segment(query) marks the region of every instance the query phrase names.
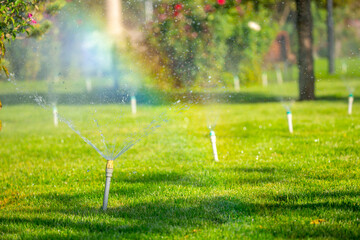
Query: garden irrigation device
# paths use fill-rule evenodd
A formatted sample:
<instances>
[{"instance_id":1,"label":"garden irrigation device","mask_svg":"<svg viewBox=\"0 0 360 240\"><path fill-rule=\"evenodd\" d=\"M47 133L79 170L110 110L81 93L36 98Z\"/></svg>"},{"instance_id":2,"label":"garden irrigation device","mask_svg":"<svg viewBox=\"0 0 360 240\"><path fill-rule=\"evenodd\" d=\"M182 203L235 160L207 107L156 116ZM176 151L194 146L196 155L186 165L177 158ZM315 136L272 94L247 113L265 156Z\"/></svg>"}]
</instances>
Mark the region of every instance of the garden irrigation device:
<instances>
[{"instance_id":1,"label":"garden irrigation device","mask_svg":"<svg viewBox=\"0 0 360 240\"><path fill-rule=\"evenodd\" d=\"M348 104L348 114L351 115L352 113L352 106L354 101L354 97L352 93L350 95L349 93Z\"/></svg>"},{"instance_id":2,"label":"garden irrigation device","mask_svg":"<svg viewBox=\"0 0 360 240\"><path fill-rule=\"evenodd\" d=\"M212 146L213 153L214 159L215 162L219 162L217 151L216 142L216 136L214 131L212 129L210 132L210 138Z\"/></svg>"},{"instance_id":3,"label":"garden irrigation device","mask_svg":"<svg viewBox=\"0 0 360 240\"><path fill-rule=\"evenodd\" d=\"M104 194L103 205L102 209L105 211L106 210L107 210L108 201L109 195L110 185L111 179L113 172L113 160L108 160L106 166L106 178Z\"/></svg>"},{"instance_id":4,"label":"garden irrigation device","mask_svg":"<svg viewBox=\"0 0 360 240\"><path fill-rule=\"evenodd\" d=\"M292 118L292 114L290 110L288 110L287 113L287 117L289 132L292 133L293 133L293 127Z\"/></svg>"},{"instance_id":5,"label":"garden irrigation device","mask_svg":"<svg viewBox=\"0 0 360 240\"><path fill-rule=\"evenodd\" d=\"M134 94L132 97L131 95L131 104L132 114L136 114L137 110L136 96L135 98Z\"/></svg>"}]
</instances>

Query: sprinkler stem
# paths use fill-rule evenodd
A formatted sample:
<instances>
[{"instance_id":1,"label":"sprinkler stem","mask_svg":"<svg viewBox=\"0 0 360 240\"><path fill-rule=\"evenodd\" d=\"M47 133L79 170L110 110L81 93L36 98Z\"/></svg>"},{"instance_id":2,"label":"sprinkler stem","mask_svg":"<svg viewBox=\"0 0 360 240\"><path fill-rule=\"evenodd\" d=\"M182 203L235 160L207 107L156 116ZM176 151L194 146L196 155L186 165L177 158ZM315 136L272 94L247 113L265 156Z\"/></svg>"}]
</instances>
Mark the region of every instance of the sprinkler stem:
<instances>
[{"instance_id":1,"label":"sprinkler stem","mask_svg":"<svg viewBox=\"0 0 360 240\"><path fill-rule=\"evenodd\" d=\"M348 103L348 114L351 115L352 113L352 107L354 100L354 98L353 94L349 94Z\"/></svg>"},{"instance_id":2,"label":"sprinkler stem","mask_svg":"<svg viewBox=\"0 0 360 240\"><path fill-rule=\"evenodd\" d=\"M54 103L53 107L53 111L54 125L56 127L58 127L58 113L56 105Z\"/></svg>"},{"instance_id":3,"label":"sprinkler stem","mask_svg":"<svg viewBox=\"0 0 360 240\"><path fill-rule=\"evenodd\" d=\"M136 114L137 110L136 102L136 98L133 94L133 96L131 96L131 104L132 114Z\"/></svg>"},{"instance_id":4,"label":"sprinkler stem","mask_svg":"<svg viewBox=\"0 0 360 240\"><path fill-rule=\"evenodd\" d=\"M293 127L292 118L292 113L289 111L287 111L287 115L288 125L289 131L292 135L293 131Z\"/></svg>"},{"instance_id":5,"label":"sprinkler stem","mask_svg":"<svg viewBox=\"0 0 360 240\"><path fill-rule=\"evenodd\" d=\"M104 193L103 206L102 208L105 212L107 209L108 201L110 186L111 179L113 171L113 160L109 160L107 161L106 170L106 178L105 189Z\"/></svg>"},{"instance_id":6,"label":"sprinkler stem","mask_svg":"<svg viewBox=\"0 0 360 240\"><path fill-rule=\"evenodd\" d=\"M216 138L215 133L212 129L210 132L210 138L212 145L214 160L215 162L219 162L217 151L216 142Z\"/></svg>"}]
</instances>

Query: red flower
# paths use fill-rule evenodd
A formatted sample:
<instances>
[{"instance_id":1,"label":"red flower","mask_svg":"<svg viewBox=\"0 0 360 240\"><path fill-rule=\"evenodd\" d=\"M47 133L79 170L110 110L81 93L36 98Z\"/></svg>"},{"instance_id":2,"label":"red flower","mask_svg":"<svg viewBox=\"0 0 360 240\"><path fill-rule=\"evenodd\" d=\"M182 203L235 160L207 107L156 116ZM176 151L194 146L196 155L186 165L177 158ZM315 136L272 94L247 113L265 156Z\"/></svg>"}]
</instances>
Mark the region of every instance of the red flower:
<instances>
[{"instance_id":1,"label":"red flower","mask_svg":"<svg viewBox=\"0 0 360 240\"><path fill-rule=\"evenodd\" d=\"M180 13L177 11L174 12L174 17L177 17Z\"/></svg>"},{"instance_id":2,"label":"red flower","mask_svg":"<svg viewBox=\"0 0 360 240\"><path fill-rule=\"evenodd\" d=\"M226 2L226 0L217 0L217 3L220 5L224 5Z\"/></svg>"},{"instance_id":3,"label":"red flower","mask_svg":"<svg viewBox=\"0 0 360 240\"><path fill-rule=\"evenodd\" d=\"M180 11L182 8L182 4L176 4L174 7L175 11Z\"/></svg>"},{"instance_id":4,"label":"red flower","mask_svg":"<svg viewBox=\"0 0 360 240\"><path fill-rule=\"evenodd\" d=\"M207 4L207 6L206 4L204 8L205 12L211 12L212 10L212 6L209 4Z\"/></svg>"},{"instance_id":5,"label":"red flower","mask_svg":"<svg viewBox=\"0 0 360 240\"><path fill-rule=\"evenodd\" d=\"M35 19L31 18L34 16L30 13L29 12L28 17L30 20L32 24L36 24L37 23Z\"/></svg>"}]
</instances>

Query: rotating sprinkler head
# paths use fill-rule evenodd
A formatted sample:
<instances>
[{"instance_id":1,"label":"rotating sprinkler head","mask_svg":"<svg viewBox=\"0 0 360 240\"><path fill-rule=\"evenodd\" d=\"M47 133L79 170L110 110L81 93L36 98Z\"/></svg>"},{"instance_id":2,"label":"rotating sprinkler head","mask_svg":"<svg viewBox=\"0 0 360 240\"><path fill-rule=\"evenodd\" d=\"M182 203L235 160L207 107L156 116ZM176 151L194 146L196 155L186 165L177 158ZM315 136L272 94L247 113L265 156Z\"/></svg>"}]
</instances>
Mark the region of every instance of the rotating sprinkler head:
<instances>
[{"instance_id":1,"label":"rotating sprinkler head","mask_svg":"<svg viewBox=\"0 0 360 240\"><path fill-rule=\"evenodd\" d=\"M352 93L350 93L348 99L348 114L351 115L352 113L352 106L354 101L354 97Z\"/></svg>"},{"instance_id":2,"label":"rotating sprinkler head","mask_svg":"<svg viewBox=\"0 0 360 240\"><path fill-rule=\"evenodd\" d=\"M131 104L132 114L136 114L137 110L137 107L136 98L133 94L131 97Z\"/></svg>"},{"instance_id":3,"label":"rotating sprinkler head","mask_svg":"<svg viewBox=\"0 0 360 240\"><path fill-rule=\"evenodd\" d=\"M287 115L288 125L289 131L292 135L293 131L292 116L292 114L290 110L287 110Z\"/></svg>"},{"instance_id":4,"label":"rotating sprinkler head","mask_svg":"<svg viewBox=\"0 0 360 240\"><path fill-rule=\"evenodd\" d=\"M105 188L104 192L103 205L102 209L105 211L107 210L108 200L109 196L110 184L113 171L113 160L108 160L106 166L106 179Z\"/></svg>"},{"instance_id":5,"label":"rotating sprinkler head","mask_svg":"<svg viewBox=\"0 0 360 240\"><path fill-rule=\"evenodd\" d=\"M219 162L217 151L216 142L216 136L214 131L212 129L210 132L210 138L212 146L213 153L214 159L215 162Z\"/></svg>"}]
</instances>

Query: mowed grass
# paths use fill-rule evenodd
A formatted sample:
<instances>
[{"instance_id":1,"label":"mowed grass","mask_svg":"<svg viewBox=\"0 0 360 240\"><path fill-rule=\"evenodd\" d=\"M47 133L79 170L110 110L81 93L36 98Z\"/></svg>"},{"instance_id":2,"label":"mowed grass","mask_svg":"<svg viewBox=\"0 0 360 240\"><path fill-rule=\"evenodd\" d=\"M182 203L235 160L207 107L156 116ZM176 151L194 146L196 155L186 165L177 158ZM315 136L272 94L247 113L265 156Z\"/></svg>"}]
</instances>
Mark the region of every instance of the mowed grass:
<instances>
[{"instance_id":1,"label":"mowed grass","mask_svg":"<svg viewBox=\"0 0 360 240\"><path fill-rule=\"evenodd\" d=\"M294 123L294 135L288 133L285 111L280 103L232 104L204 106L193 106L181 114L169 113L170 121L145 138L116 161L110 190L109 209L105 213L101 209L105 178L105 160L62 122L58 128L53 127L52 113L31 105L5 106L0 112L3 128L0 137L0 239L108 239L112 238L155 239L216 239L333 238L360 239L360 107L356 98L352 116L347 115L346 91L343 100L304 102L296 102L292 108ZM213 161L208 129L206 124L212 110L220 117L215 127L220 162ZM139 106L136 118L148 123L169 107L166 106ZM89 110L90 106L59 106L59 110L78 115ZM139 129L130 113L125 118L123 133L130 133ZM114 112L120 108L125 112L130 112L130 107L122 105L107 105L105 111ZM109 115L104 116L105 122Z\"/></svg>"}]
</instances>

